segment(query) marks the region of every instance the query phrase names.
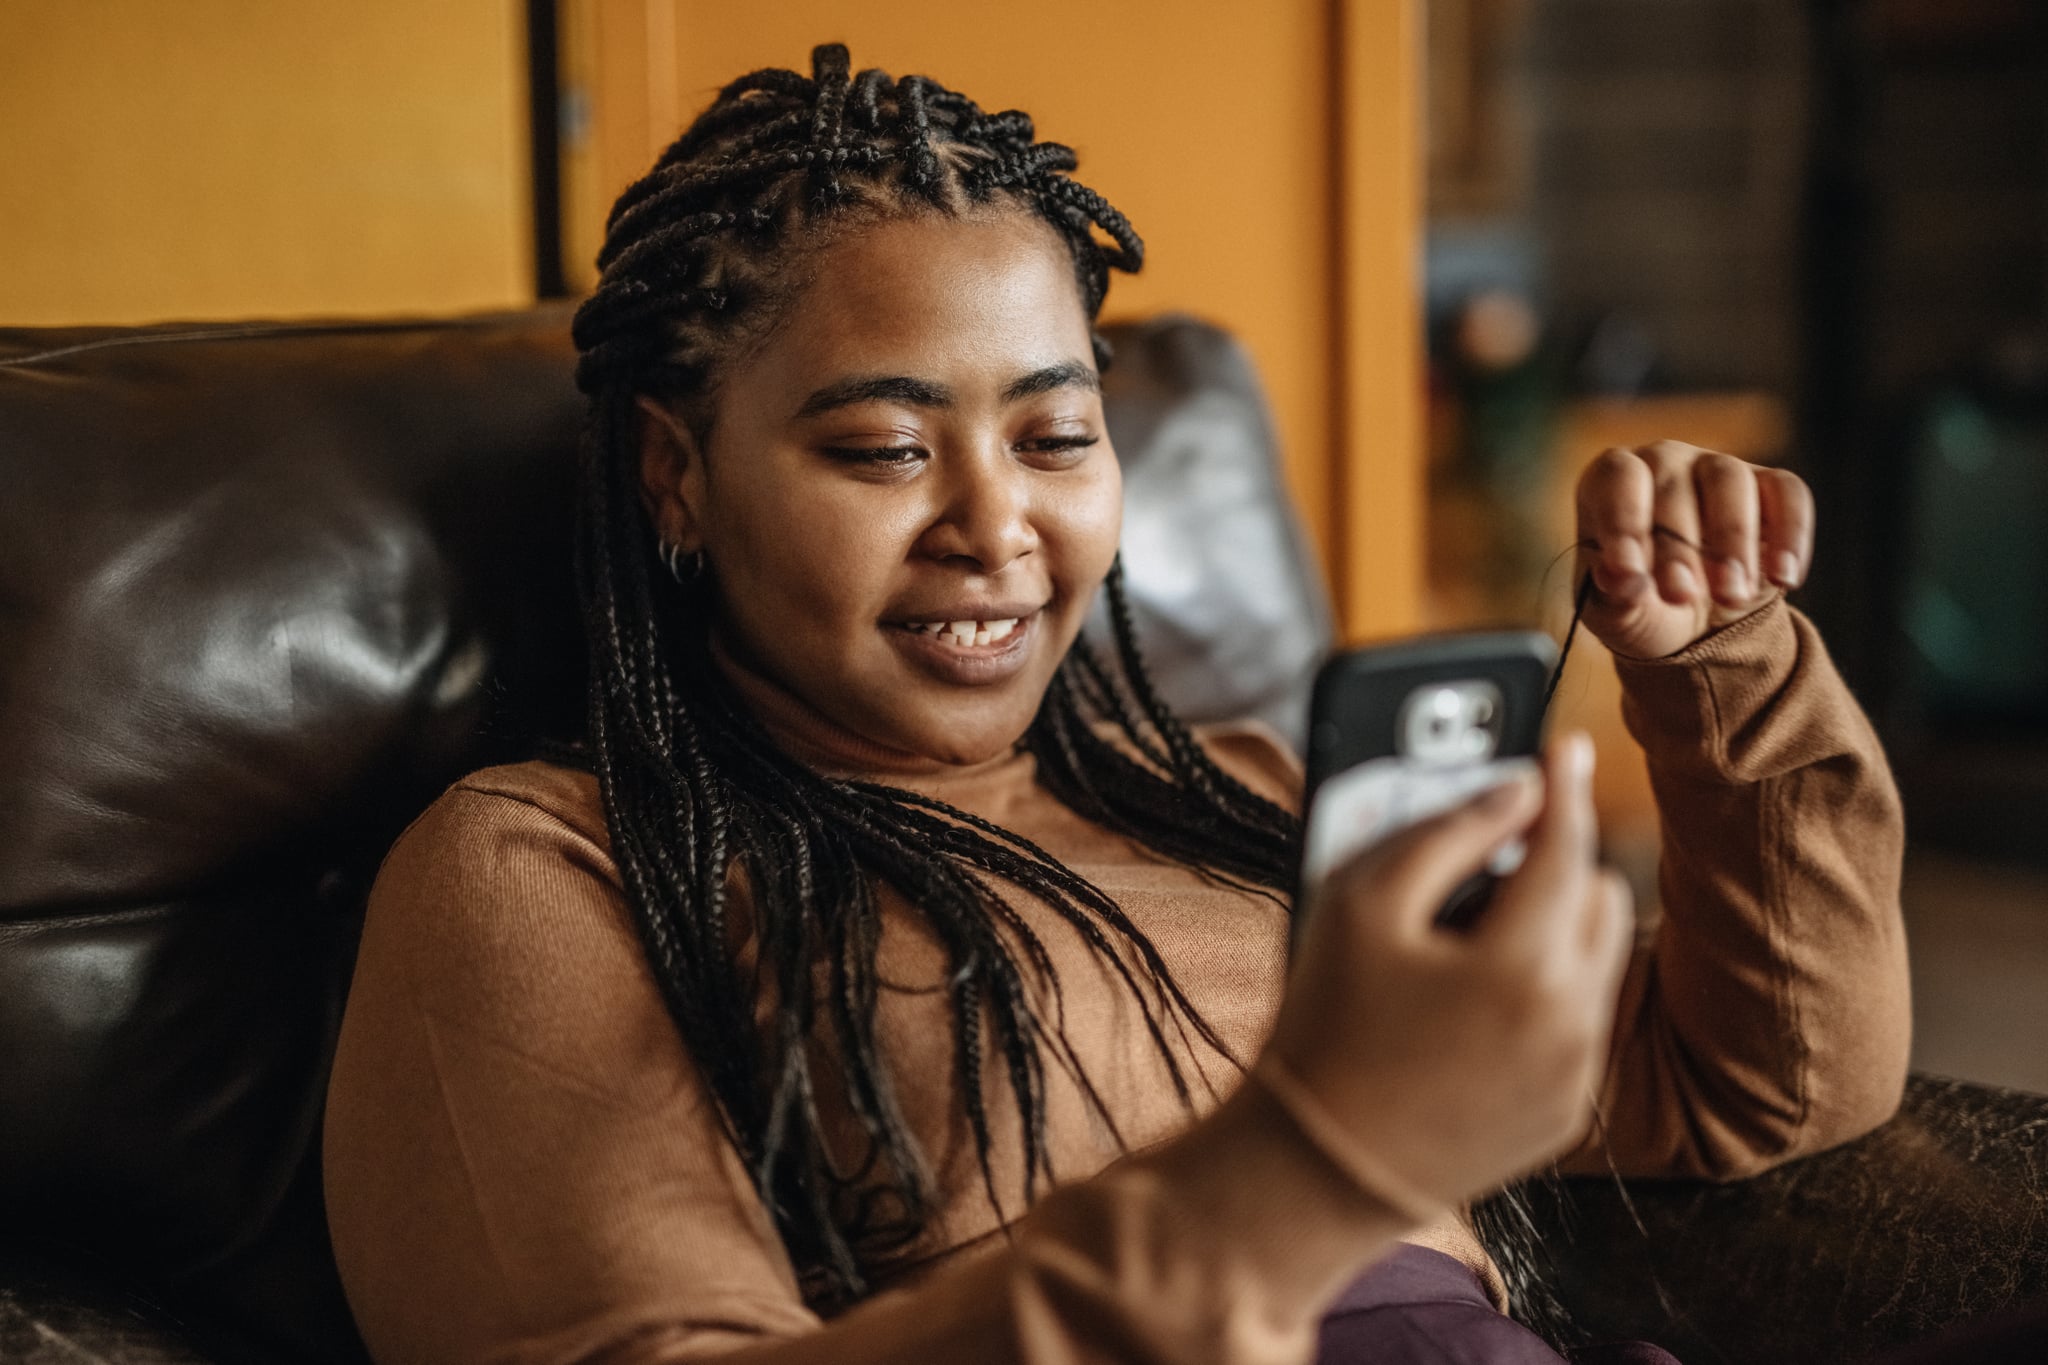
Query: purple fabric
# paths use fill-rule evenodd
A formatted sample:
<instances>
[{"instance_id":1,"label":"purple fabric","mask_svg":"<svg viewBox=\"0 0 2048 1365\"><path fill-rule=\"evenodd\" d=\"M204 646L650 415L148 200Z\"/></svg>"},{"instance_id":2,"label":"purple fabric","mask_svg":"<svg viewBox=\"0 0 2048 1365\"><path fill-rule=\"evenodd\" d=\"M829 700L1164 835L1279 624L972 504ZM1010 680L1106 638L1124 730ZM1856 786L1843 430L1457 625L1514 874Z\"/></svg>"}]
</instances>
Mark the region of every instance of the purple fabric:
<instances>
[{"instance_id":1,"label":"purple fabric","mask_svg":"<svg viewBox=\"0 0 2048 1365\"><path fill-rule=\"evenodd\" d=\"M1404 1245L1353 1282L1330 1307L1321 1325L1317 1365L1680 1365L1673 1356L1647 1343L1620 1343L1578 1350L1567 1360L1536 1335L1494 1309L1475 1273L1454 1258L1426 1248Z\"/></svg>"},{"instance_id":2,"label":"purple fabric","mask_svg":"<svg viewBox=\"0 0 2048 1365\"><path fill-rule=\"evenodd\" d=\"M1456 1259L1429 1249L1404 1245L1352 1283L1331 1306L1322 1322L1317 1365L1680 1365L1676 1358L1653 1344L1638 1342L1609 1343L1574 1350L1569 1357L1560 1356L1537 1336L1496 1311L1475 1274ZM1879 1358L1875 1365L2033 1365L2048 1360L2048 1299L1988 1318L1955 1326L1937 1336Z\"/></svg>"}]
</instances>

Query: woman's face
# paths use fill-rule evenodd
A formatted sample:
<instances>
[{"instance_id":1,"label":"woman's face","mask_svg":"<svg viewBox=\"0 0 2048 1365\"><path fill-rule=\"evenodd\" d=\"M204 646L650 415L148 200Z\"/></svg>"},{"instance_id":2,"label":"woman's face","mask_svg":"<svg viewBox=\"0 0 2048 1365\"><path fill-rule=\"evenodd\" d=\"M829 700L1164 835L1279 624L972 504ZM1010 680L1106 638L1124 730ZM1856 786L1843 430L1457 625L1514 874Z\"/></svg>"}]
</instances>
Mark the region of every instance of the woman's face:
<instances>
[{"instance_id":1,"label":"woman's face","mask_svg":"<svg viewBox=\"0 0 2048 1365\"><path fill-rule=\"evenodd\" d=\"M706 554L718 595L720 640L746 663L858 737L921 756L966 763L1005 752L1026 730L1116 551L1121 513L1121 475L1104 424L1090 331L1067 250L1047 225L1020 211L962 219L922 214L862 229L823 250L782 324L759 349L721 374L708 447L700 450L676 420L649 420L642 461L649 498L664 538Z\"/></svg>"}]
</instances>

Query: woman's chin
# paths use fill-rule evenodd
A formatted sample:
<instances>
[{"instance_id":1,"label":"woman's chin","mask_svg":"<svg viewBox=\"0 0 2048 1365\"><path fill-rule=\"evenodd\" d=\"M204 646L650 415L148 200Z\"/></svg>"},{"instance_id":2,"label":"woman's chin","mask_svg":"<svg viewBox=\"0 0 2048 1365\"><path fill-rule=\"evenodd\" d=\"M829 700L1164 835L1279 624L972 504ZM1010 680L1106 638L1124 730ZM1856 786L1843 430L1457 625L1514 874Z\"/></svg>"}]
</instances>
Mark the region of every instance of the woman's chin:
<instances>
[{"instance_id":1,"label":"woman's chin","mask_svg":"<svg viewBox=\"0 0 2048 1365\"><path fill-rule=\"evenodd\" d=\"M933 761L955 765L971 765L999 758L1013 752L1032 724L1043 698L1044 688L1031 686L1021 677L1011 687L974 689L921 686L913 678L897 693L881 728L891 746Z\"/></svg>"},{"instance_id":2,"label":"woman's chin","mask_svg":"<svg viewBox=\"0 0 2048 1365\"><path fill-rule=\"evenodd\" d=\"M955 727L925 731L909 737L905 747L925 758L955 766L967 766L990 761L1012 753L1028 728L1028 718L1023 723L1013 725L979 726L970 729Z\"/></svg>"}]
</instances>

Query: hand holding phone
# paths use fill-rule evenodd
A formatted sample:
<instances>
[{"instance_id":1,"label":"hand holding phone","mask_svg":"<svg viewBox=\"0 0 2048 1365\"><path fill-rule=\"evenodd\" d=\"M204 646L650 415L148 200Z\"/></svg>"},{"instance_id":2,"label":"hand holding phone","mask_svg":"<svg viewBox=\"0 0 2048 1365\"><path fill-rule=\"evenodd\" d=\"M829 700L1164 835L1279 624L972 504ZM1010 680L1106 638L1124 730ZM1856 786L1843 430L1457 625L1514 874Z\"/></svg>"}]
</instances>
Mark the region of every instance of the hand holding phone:
<instances>
[{"instance_id":1,"label":"hand holding phone","mask_svg":"<svg viewBox=\"0 0 2048 1365\"><path fill-rule=\"evenodd\" d=\"M1577 734L1543 751L1541 780L1513 781L1387 836L1335 869L1302 914L1293 972L1268 1049L1253 1069L1279 1068L1279 1085L1309 1117L1297 1123L1366 1189L1410 1215L1483 1194L1561 1151L1584 1132L1605 1062L1619 981L1628 959L1631 921L1626 884L1594 862L1597 835L1590 797L1591 745ZM1447 933L1435 922L1446 899L1504 842L1518 835L1528 841L1524 865L1499 882L1492 906L1463 932Z\"/></svg>"}]
</instances>

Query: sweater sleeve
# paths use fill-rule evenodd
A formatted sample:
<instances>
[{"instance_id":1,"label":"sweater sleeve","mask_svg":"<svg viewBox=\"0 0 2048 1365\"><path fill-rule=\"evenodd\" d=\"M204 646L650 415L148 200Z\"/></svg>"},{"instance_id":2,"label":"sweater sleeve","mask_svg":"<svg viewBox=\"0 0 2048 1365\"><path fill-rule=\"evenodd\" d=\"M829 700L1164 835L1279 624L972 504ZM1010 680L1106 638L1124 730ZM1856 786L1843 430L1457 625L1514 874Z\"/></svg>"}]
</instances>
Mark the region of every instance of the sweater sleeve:
<instances>
[{"instance_id":1,"label":"sweater sleeve","mask_svg":"<svg viewBox=\"0 0 2048 1365\"><path fill-rule=\"evenodd\" d=\"M601 829L475 779L451 790L411 827L387 858L373 893L331 1083L324 1149L332 1239L351 1307L378 1364L645 1362L715 1357L753 1365L959 1360L1048 1365L1140 1358L1273 1365L1309 1360L1321 1305L1401 1231L1401 1219L1357 1189L1252 1086L1182 1137L1053 1192L986 1250L956 1254L915 1283L880 1294L827 1323L807 1307L774 1226L665 1010L630 923Z\"/></svg>"},{"instance_id":2,"label":"sweater sleeve","mask_svg":"<svg viewBox=\"0 0 2048 1365\"><path fill-rule=\"evenodd\" d=\"M1895 1113L1903 1089L1910 1035L1909 991L1899 896L1904 827L1898 797L1879 743L1806 617L1777 600L1666 660L1618 660L1627 726L1645 750L1664 832L1660 884L1664 913L1652 944L1638 955L1624 983L1612 1057L1601 1100L1602 1125L1562 1164L1569 1170L1629 1174L1735 1179L1858 1136Z\"/></svg>"}]
</instances>

